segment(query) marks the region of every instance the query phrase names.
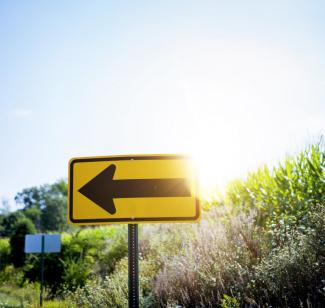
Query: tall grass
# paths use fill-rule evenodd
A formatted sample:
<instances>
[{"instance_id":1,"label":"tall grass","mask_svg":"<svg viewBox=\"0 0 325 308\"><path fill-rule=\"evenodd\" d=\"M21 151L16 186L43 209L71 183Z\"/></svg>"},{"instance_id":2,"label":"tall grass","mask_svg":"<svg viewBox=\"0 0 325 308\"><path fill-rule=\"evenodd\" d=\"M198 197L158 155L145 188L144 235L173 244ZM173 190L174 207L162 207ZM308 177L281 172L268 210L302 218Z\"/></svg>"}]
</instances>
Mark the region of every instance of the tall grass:
<instances>
[{"instance_id":1,"label":"tall grass","mask_svg":"<svg viewBox=\"0 0 325 308\"><path fill-rule=\"evenodd\" d=\"M155 298L161 307L174 307L178 305L185 307L216 307L225 303L225 297L230 302L243 306L300 307L298 306L319 307L325 303L324 279L325 275L325 207L321 206L311 213L309 222L314 227L306 229L304 234L295 229L291 229L289 239L282 246L270 249L268 233L255 223L255 216L254 212L233 217L228 221L221 222L218 218L222 213L222 208L217 212L213 210L207 213L207 221L194 227L196 236L187 240L181 251L174 252L172 257L162 267L154 281L154 292Z\"/></svg>"},{"instance_id":2,"label":"tall grass","mask_svg":"<svg viewBox=\"0 0 325 308\"><path fill-rule=\"evenodd\" d=\"M212 209L205 216L205 220L200 224L191 227L195 236L186 238L188 239L184 241L182 249L174 252L172 258L165 262L154 282L154 293L161 307L181 305L185 307L214 307L222 302L225 294L231 297L240 297L244 291L244 286L249 282L249 273L253 266L257 262L262 253L262 240L259 236L258 228L254 223L254 214L246 215L241 215L232 219L231 224L226 223L218 219L224 210L220 208L218 209Z\"/></svg>"},{"instance_id":3,"label":"tall grass","mask_svg":"<svg viewBox=\"0 0 325 308\"><path fill-rule=\"evenodd\" d=\"M295 229L289 230L288 240L280 246L273 247L267 243L271 240L268 233L256 223L256 212L252 211L248 214L243 213L229 218L227 209L223 207L213 208L204 214L200 224L178 224L161 226L157 225L144 227L141 233L140 282L140 297L141 307L237 307L241 306L254 307L321 307L325 300L324 282L325 272L325 207L321 206L311 211L309 223L314 227L309 227L302 233ZM84 286L69 294L70 301L80 307L127 307L127 261L124 257L117 265L115 271L103 279L92 279Z\"/></svg>"},{"instance_id":4,"label":"tall grass","mask_svg":"<svg viewBox=\"0 0 325 308\"><path fill-rule=\"evenodd\" d=\"M275 224L283 223L287 225L305 226L308 221L309 210L311 206L325 203L325 149L324 140L322 137L317 144L311 145L305 150L295 156L288 157L276 166L272 168L265 166L260 167L256 172L249 173L245 180L236 180L229 184L226 194L226 203L242 212L246 212L252 209L257 210L257 222L262 226L268 226Z\"/></svg>"}]
</instances>

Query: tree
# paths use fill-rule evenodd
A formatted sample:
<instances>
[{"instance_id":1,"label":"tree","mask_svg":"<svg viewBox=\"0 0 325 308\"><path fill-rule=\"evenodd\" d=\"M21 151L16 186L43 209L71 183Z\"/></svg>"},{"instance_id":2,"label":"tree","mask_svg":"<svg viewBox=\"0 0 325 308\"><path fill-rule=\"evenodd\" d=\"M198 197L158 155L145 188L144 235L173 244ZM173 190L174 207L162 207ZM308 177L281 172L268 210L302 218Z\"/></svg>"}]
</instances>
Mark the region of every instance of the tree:
<instances>
[{"instance_id":1,"label":"tree","mask_svg":"<svg viewBox=\"0 0 325 308\"><path fill-rule=\"evenodd\" d=\"M65 198L52 197L48 197L46 203L46 207L42 210L41 215L41 219L42 229L45 230L52 231L59 230L57 231L62 231L67 228L66 227L66 206L67 206Z\"/></svg>"},{"instance_id":2,"label":"tree","mask_svg":"<svg viewBox=\"0 0 325 308\"><path fill-rule=\"evenodd\" d=\"M35 206L34 207L30 207L23 210L24 215L32 221L37 229L40 230L41 230L41 209Z\"/></svg>"},{"instance_id":3,"label":"tree","mask_svg":"<svg viewBox=\"0 0 325 308\"><path fill-rule=\"evenodd\" d=\"M61 180L51 185L47 195L45 195L45 201L44 203L45 205L43 209L42 207L41 222L43 230L55 231L54 230L62 231L67 228L67 217L66 219L67 211L67 193L68 195L67 185L66 181Z\"/></svg>"},{"instance_id":4,"label":"tree","mask_svg":"<svg viewBox=\"0 0 325 308\"><path fill-rule=\"evenodd\" d=\"M11 237L13 232L14 227L17 222L26 217L22 211L20 210L18 210L18 211L10 213L6 215L2 215L0 219L1 224L0 227L0 236L3 237Z\"/></svg>"},{"instance_id":5,"label":"tree","mask_svg":"<svg viewBox=\"0 0 325 308\"><path fill-rule=\"evenodd\" d=\"M57 230L61 231L67 228L66 216L67 210L67 196L68 192L67 188L67 184L65 180L60 180L53 184L47 184L37 187L33 187L25 189L17 194L15 198L16 202L21 204L24 206L23 210L24 214L34 222L38 230L45 232L46 231L53 231Z\"/></svg>"},{"instance_id":6,"label":"tree","mask_svg":"<svg viewBox=\"0 0 325 308\"><path fill-rule=\"evenodd\" d=\"M25 259L24 247L25 239L25 235L28 234L32 234L36 232L36 229L34 225L31 220L27 218L20 219L14 226L11 238L10 236L11 257L12 263L13 263L15 267L20 267L24 265Z\"/></svg>"}]
</instances>

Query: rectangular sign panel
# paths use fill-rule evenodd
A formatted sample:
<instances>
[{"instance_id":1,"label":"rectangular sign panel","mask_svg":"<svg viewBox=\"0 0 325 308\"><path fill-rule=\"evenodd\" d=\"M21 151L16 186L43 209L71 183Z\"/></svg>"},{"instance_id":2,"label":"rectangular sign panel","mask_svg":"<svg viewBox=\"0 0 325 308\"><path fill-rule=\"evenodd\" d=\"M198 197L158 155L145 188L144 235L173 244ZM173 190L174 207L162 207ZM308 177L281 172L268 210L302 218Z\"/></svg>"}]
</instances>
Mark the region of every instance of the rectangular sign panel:
<instances>
[{"instance_id":1,"label":"rectangular sign panel","mask_svg":"<svg viewBox=\"0 0 325 308\"><path fill-rule=\"evenodd\" d=\"M176 155L136 155L132 156L98 157L78 158L71 159L69 165L69 203L68 214L70 223L79 224L131 223L156 222L169 222L192 221L199 220L200 210L196 180L191 160L187 157Z\"/></svg>"},{"instance_id":2,"label":"rectangular sign panel","mask_svg":"<svg viewBox=\"0 0 325 308\"><path fill-rule=\"evenodd\" d=\"M61 236L58 234L27 234L25 237L25 253L41 253L42 251L42 237L44 237L44 253L51 253L60 252L61 250Z\"/></svg>"}]
</instances>

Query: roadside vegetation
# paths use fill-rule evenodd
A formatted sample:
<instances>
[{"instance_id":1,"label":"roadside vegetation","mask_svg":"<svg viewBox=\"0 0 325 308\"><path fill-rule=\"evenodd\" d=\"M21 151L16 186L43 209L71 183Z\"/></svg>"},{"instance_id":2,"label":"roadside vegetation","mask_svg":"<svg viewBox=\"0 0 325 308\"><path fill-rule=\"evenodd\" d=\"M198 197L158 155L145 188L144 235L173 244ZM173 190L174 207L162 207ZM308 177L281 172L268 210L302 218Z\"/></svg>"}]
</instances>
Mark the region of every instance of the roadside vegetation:
<instances>
[{"instance_id":1,"label":"roadside vegetation","mask_svg":"<svg viewBox=\"0 0 325 308\"><path fill-rule=\"evenodd\" d=\"M196 224L160 224L140 226L140 307L325 307L325 157L324 144L322 140L294 156L288 157L274 167L262 166L256 171L248 174L245 179L235 180L229 184L223 196L204 202L204 210L201 222ZM66 225L67 185L63 180L53 184L26 189L17 194L16 200L23 208L15 212L4 212L0 216L0 307L38 307L39 292L40 260L37 254L24 255L23 239L26 233L45 232L62 232L62 250L60 254L50 254L45 257L46 302L44 307L127 307L127 225L85 228L77 228Z\"/></svg>"}]
</instances>

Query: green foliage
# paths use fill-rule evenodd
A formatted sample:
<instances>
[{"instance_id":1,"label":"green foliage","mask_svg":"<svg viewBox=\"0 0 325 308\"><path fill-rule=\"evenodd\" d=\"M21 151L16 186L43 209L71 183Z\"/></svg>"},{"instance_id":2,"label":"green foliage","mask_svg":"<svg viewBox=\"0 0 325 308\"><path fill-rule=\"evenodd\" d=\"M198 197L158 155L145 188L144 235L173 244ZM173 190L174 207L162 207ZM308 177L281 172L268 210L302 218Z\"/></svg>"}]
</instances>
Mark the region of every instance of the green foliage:
<instances>
[{"instance_id":1,"label":"green foliage","mask_svg":"<svg viewBox=\"0 0 325 308\"><path fill-rule=\"evenodd\" d=\"M72 259L69 259L60 261L63 263L63 270L64 268L63 275L64 287L68 289L73 291L78 287L83 286L90 275L92 271L92 262L88 260L78 259L76 260Z\"/></svg>"},{"instance_id":2,"label":"green foliage","mask_svg":"<svg viewBox=\"0 0 325 308\"><path fill-rule=\"evenodd\" d=\"M13 297L7 294L0 291L0 308L17 308L22 306L21 303L21 301L15 297Z\"/></svg>"},{"instance_id":3,"label":"green foliage","mask_svg":"<svg viewBox=\"0 0 325 308\"><path fill-rule=\"evenodd\" d=\"M275 227L281 221L288 226L306 226L308 219L308 215L310 206L325 202L325 160L324 143L322 139L318 144L309 146L306 150L293 157L289 157L282 163L275 167L271 170L266 166L261 167L255 172L248 174L247 179L233 181L228 187L226 195L226 203L238 208L238 211L242 211L247 212L252 209L258 210L257 221L262 226L271 226Z\"/></svg>"},{"instance_id":4,"label":"green foliage","mask_svg":"<svg viewBox=\"0 0 325 308\"><path fill-rule=\"evenodd\" d=\"M114 227L109 227L87 228L78 229L74 232L68 233L63 233L61 238L62 242L61 250L60 254L46 254L44 259L46 280L46 284L51 290L51 295L59 294L66 290L74 290L78 287L83 286L90 277L99 275L103 277L109 272L113 271L116 263L127 254L127 246L126 242L127 238L126 230L125 226L120 226ZM38 281L40 269L40 256L36 254L28 255L28 261L24 269L25 277L32 281ZM51 273L51 275L46 275L46 273Z\"/></svg>"},{"instance_id":5,"label":"green foliage","mask_svg":"<svg viewBox=\"0 0 325 308\"><path fill-rule=\"evenodd\" d=\"M22 212L26 217L30 219L38 230L42 229L41 228L41 210L37 207L31 207L24 209Z\"/></svg>"},{"instance_id":6,"label":"green foliage","mask_svg":"<svg viewBox=\"0 0 325 308\"><path fill-rule=\"evenodd\" d=\"M115 268L117 262L126 256L128 251L127 240L127 230L126 226L121 226L119 227L115 227L115 232L105 239L105 244L103 248L102 254L100 256L98 264L99 268L98 269L102 277L109 274L113 272Z\"/></svg>"},{"instance_id":7,"label":"green foliage","mask_svg":"<svg viewBox=\"0 0 325 308\"><path fill-rule=\"evenodd\" d=\"M19 220L21 220L26 217L22 212L23 211L15 211L17 212L10 213L6 215L2 216L0 228L0 237L11 237L13 233L14 229L14 227Z\"/></svg>"},{"instance_id":8,"label":"green foliage","mask_svg":"<svg viewBox=\"0 0 325 308\"><path fill-rule=\"evenodd\" d=\"M46 207L42 210L41 215L41 221L42 229L48 231L61 231L67 228L66 223L66 198L50 198L47 200Z\"/></svg>"},{"instance_id":9,"label":"green foliage","mask_svg":"<svg viewBox=\"0 0 325 308\"><path fill-rule=\"evenodd\" d=\"M219 304L227 307L249 305L255 306L292 307L306 306L313 307L320 307L325 298L324 286L325 266L325 206L321 205L311 209L308 222L311 226L302 233L294 228L287 231L291 234L286 242L275 248L267 244L269 234L256 224L254 213L248 214L243 214L223 220L218 219L226 209L218 208L204 214L202 224L191 226L194 236L185 238L181 251L170 251L167 260L160 269L153 280L154 299L162 307L180 305L186 307L215 307Z\"/></svg>"},{"instance_id":10,"label":"green foliage","mask_svg":"<svg viewBox=\"0 0 325 308\"><path fill-rule=\"evenodd\" d=\"M325 241L324 145L321 141L294 157L288 157L284 162L273 168L263 166L243 180L233 181L228 187L225 200L219 195L205 203L201 222L196 224L157 224L140 226L140 307L240 307L321 307L325 299ZM45 254L45 271L47 294L53 301L48 303L49 307L127 307L127 226L98 227L68 229L69 233L62 233L62 250L60 254ZM29 254L24 266L19 268L8 265L12 254L23 256L22 250L14 252L14 248L22 245L25 231L18 230L19 223L32 220L39 229L62 230L67 226L62 221L66 214L67 185L63 180L54 184L27 189L17 195L17 201L24 205L24 209L14 213L1 215L0 235L10 235L12 239L0 239L0 296L14 301L16 297L8 291L22 285L37 290L40 268L39 254ZM36 294L23 302L26 307L37 307ZM15 259L14 266L20 266L25 262ZM20 238L17 246L13 241L13 237Z\"/></svg>"},{"instance_id":11,"label":"green foliage","mask_svg":"<svg viewBox=\"0 0 325 308\"><path fill-rule=\"evenodd\" d=\"M23 286L24 287L19 287L12 285L0 286L0 308L19 308L23 307L28 308L40 308L39 300L40 292L40 287L38 283L30 283ZM47 300L47 290L44 290L43 293L44 298L43 305L44 308L74 308L76 307L73 303L62 300Z\"/></svg>"},{"instance_id":12,"label":"green foliage","mask_svg":"<svg viewBox=\"0 0 325 308\"><path fill-rule=\"evenodd\" d=\"M10 238L11 256L11 260L15 267L20 267L24 265L25 257L24 249L25 239L25 235L27 234L31 234L36 232L36 230L32 222L27 218L25 218L20 220L14 225L13 232Z\"/></svg>"},{"instance_id":13,"label":"green foliage","mask_svg":"<svg viewBox=\"0 0 325 308\"><path fill-rule=\"evenodd\" d=\"M273 249L267 257L261 263L256 266L251 274L252 278L249 284L251 296L254 296L261 303L266 302L276 307L284 306L297 307L303 303L304 306L318 307L325 299L325 210L325 206L319 206L316 211L310 212L310 224L314 226L308 229L304 234L299 233L294 229L291 239L281 249Z\"/></svg>"},{"instance_id":14,"label":"green foliage","mask_svg":"<svg viewBox=\"0 0 325 308\"><path fill-rule=\"evenodd\" d=\"M222 301L221 299L220 307L223 308L239 308L239 304L236 298L229 296L225 294L224 295Z\"/></svg>"},{"instance_id":15,"label":"green foliage","mask_svg":"<svg viewBox=\"0 0 325 308\"><path fill-rule=\"evenodd\" d=\"M249 272L255 263L257 263L262 253L262 240L259 231L255 224L253 215L248 216L242 215L234 218L230 221L222 222L218 218L226 209L217 207L204 214L202 224L194 225L187 225L193 230L187 233L193 236L183 237L183 242L181 248L169 252L169 256L156 276L154 284L154 294L161 307L180 305L186 307L214 307L224 299L224 294L229 294L233 297L240 297L244 292L244 287L248 279Z\"/></svg>"},{"instance_id":16,"label":"green foliage","mask_svg":"<svg viewBox=\"0 0 325 308\"><path fill-rule=\"evenodd\" d=\"M20 286L23 284L24 278L24 274L21 269L19 269L15 268L11 263L11 265L7 265L1 272L0 279L0 286L6 285L15 286Z\"/></svg>"},{"instance_id":17,"label":"green foliage","mask_svg":"<svg viewBox=\"0 0 325 308\"><path fill-rule=\"evenodd\" d=\"M10 261L10 247L9 240L7 239L0 239L0 271L2 271Z\"/></svg>"},{"instance_id":18,"label":"green foliage","mask_svg":"<svg viewBox=\"0 0 325 308\"><path fill-rule=\"evenodd\" d=\"M33 187L25 189L17 194L15 198L16 202L24 206L23 211L25 215L31 219L39 231L62 231L67 229L66 208L67 210L67 184L65 180L61 180L51 185L48 184L37 187Z\"/></svg>"},{"instance_id":19,"label":"green foliage","mask_svg":"<svg viewBox=\"0 0 325 308\"><path fill-rule=\"evenodd\" d=\"M5 308L14 307L39 307L39 284L28 284L21 288L14 285L6 285L0 287L0 307L7 307ZM46 297L46 292L44 294Z\"/></svg>"},{"instance_id":20,"label":"green foliage","mask_svg":"<svg viewBox=\"0 0 325 308\"><path fill-rule=\"evenodd\" d=\"M39 284L29 283L31 284L25 284L23 288L12 285L8 286L0 286L0 308L19 308L23 307L28 308L39 308L40 306L39 302L40 290ZM43 294L45 298L43 301L43 308L74 308L76 307L73 303L62 300L46 300L47 294L46 289Z\"/></svg>"},{"instance_id":21,"label":"green foliage","mask_svg":"<svg viewBox=\"0 0 325 308\"><path fill-rule=\"evenodd\" d=\"M43 230L54 231L56 230L61 231L67 228L66 218L67 200L67 183L62 180L50 186L50 188L44 199L45 206L42 210L41 217L41 221Z\"/></svg>"},{"instance_id":22,"label":"green foliage","mask_svg":"<svg viewBox=\"0 0 325 308\"><path fill-rule=\"evenodd\" d=\"M116 265L114 272L103 278L96 278L88 281L85 286L79 288L73 292L68 292L68 297L72 303L76 303L80 307L95 307L93 308L110 307L123 308L128 306L128 263L127 258L122 258ZM153 300L151 297L151 283L156 272L154 269L154 262L147 260L140 260L140 264L139 267L141 268L140 275L140 307L151 307Z\"/></svg>"},{"instance_id":23,"label":"green foliage","mask_svg":"<svg viewBox=\"0 0 325 308\"><path fill-rule=\"evenodd\" d=\"M84 287L81 287L74 291L69 293L68 296L71 302L76 303L80 307L118 307L127 307L127 284L127 262L123 261L118 264L116 270L116 274L111 276L104 279L98 278L93 279L88 281Z\"/></svg>"},{"instance_id":24,"label":"green foliage","mask_svg":"<svg viewBox=\"0 0 325 308\"><path fill-rule=\"evenodd\" d=\"M73 308L77 307L73 303L63 300L48 300L43 303L43 307L46 308ZM39 305L34 305L30 308L39 308Z\"/></svg>"}]
</instances>

